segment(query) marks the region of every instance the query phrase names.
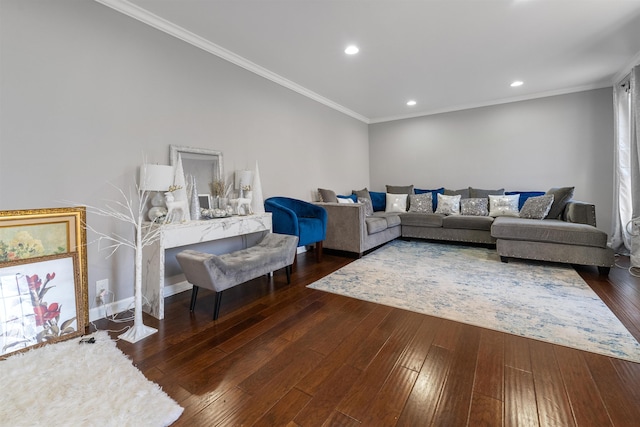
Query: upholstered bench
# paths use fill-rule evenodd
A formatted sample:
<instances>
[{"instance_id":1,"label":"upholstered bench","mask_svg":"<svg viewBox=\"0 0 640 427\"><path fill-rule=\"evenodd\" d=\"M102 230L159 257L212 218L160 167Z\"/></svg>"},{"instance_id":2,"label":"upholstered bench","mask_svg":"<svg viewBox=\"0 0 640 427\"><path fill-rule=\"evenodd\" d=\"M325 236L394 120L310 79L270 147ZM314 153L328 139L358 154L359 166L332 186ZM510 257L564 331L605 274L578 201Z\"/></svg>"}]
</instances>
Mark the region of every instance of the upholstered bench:
<instances>
[{"instance_id":1,"label":"upholstered bench","mask_svg":"<svg viewBox=\"0 0 640 427\"><path fill-rule=\"evenodd\" d=\"M225 290L282 268L286 269L287 283L290 283L290 269L296 253L298 240L297 236L269 233L262 240L252 247L221 255L216 255L190 250L185 250L177 254L176 257L183 271L188 282L193 284L190 311L194 310L198 291L200 287L216 291L213 320L218 319L222 292Z\"/></svg>"}]
</instances>

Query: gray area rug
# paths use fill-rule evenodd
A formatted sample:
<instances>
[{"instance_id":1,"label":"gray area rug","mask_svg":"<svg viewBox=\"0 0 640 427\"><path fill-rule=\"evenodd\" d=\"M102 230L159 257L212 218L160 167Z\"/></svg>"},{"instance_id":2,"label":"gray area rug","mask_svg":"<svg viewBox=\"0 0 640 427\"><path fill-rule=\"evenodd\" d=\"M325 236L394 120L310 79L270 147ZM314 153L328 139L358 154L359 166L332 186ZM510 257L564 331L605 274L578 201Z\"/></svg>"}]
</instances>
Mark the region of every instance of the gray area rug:
<instances>
[{"instance_id":1,"label":"gray area rug","mask_svg":"<svg viewBox=\"0 0 640 427\"><path fill-rule=\"evenodd\" d=\"M308 286L320 290L486 328L640 363L640 345L616 317L584 281L572 267L514 260L503 264L494 249L415 241L396 240Z\"/></svg>"},{"instance_id":2,"label":"gray area rug","mask_svg":"<svg viewBox=\"0 0 640 427\"><path fill-rule=\"evenodd\" d=\"M0 362L0 426L42 426L46 425L67 426L146 426L155 427L171 425L182 413L183 409L156 384L147 379L116 346L104 330L91 335L97 340L94 344L79 344L80 338L52 344L14 355Z\"/></svg>"}]
</instances>

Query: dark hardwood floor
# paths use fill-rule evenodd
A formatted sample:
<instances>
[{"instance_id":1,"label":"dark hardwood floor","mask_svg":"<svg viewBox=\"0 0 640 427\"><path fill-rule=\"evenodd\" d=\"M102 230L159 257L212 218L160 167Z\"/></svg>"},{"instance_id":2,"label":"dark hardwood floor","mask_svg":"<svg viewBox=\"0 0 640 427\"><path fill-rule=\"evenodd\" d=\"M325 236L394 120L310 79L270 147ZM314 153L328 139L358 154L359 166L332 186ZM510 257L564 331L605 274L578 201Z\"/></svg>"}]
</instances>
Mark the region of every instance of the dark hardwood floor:
<instances>
[{"instance_id":1,"label":"dark hardwood floor","mask_svg":"<svg viewBox=\"0 0 640 427\"><path fill-rule=\"evenodd\" d=\"M145 324L159 328L160 332L135 344L119 341L118 346L149 379L157 383L185 409L176 426L508 426L640 426L640 364L633 363L441 319L309 289L305 286L354 260L326 253L321 264L316 262L312 252L300 255L289 286L282 270L269 281L266 276L227 291L223 298L219 320L212 322L213 294L201 290L194 315L189 312L190 291L166 299L166 317L162 322L145 315ZM595 268L583 267L577 271L640 341L640 281L623 268L613 268L608 278L599 277ZM100 329L123 327L102 320L96 323Z\"/></svg>"}]
</instances>

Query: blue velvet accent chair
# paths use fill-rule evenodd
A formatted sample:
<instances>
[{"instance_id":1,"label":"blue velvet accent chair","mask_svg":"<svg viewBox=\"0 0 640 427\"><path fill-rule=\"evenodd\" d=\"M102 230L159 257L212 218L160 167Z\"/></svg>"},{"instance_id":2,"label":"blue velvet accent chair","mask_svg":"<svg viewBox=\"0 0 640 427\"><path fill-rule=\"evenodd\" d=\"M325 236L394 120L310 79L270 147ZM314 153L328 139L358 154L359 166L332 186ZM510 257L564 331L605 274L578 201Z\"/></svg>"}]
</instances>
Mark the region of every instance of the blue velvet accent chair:
<instances>
[{"instance_id":1,"label":"blue velvet accent chair","mask_svg":"<svg viewBox=\"0 0 640 427\"><path fill-rule=\"evenodd\" d=\"M265 210L272 213L272 225L274 233L294 235L299 237L298 246L303 246L314 245L316 258L319 263L322 259L322 244L326 237L326 233L328 217L326 210L322 207L305 201L286 197L272 197L265 200Z\"/></svg>"}]
</instances>

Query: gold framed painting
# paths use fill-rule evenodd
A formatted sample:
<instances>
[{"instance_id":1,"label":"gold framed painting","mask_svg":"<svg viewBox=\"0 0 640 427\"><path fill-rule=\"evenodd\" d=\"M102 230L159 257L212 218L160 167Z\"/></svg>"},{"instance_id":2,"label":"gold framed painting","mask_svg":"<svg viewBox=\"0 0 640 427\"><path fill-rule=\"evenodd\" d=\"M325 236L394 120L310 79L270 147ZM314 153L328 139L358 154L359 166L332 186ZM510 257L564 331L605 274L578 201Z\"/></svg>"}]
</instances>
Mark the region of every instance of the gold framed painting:
<instances>
[{"instance_id":1,"label":"gold framed painting","mask_svg":"<svg viewBox=\"0 0 640 427\"><path fill-rule=\"evenodd\" d=\"M85 292L81 289L77 251L53 255L21 259L0 263L0 358L44 344L81 336L85 333L87 308L83 301Z\"/></svg>"},{"instance_id":2,"label":"gold framed painting","mask_svg":"<svg viewBox=\"0 0 640 427\"><path fill-rule=\"evenodd\" d=\"M50 208L41 209L0 211L0 267L4 267L4 263L53 255L72 253L77 253L78 292L76 296L84 308L82 323L88 325L88 281L86 243L86 210L84 206L74 207Z\"/></svg>"}]
</instances>

